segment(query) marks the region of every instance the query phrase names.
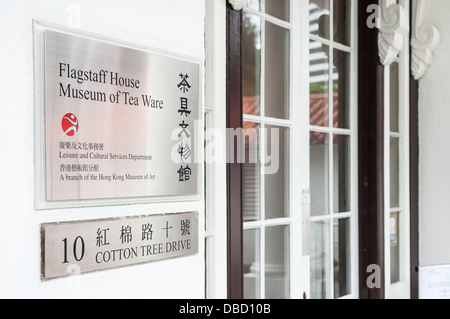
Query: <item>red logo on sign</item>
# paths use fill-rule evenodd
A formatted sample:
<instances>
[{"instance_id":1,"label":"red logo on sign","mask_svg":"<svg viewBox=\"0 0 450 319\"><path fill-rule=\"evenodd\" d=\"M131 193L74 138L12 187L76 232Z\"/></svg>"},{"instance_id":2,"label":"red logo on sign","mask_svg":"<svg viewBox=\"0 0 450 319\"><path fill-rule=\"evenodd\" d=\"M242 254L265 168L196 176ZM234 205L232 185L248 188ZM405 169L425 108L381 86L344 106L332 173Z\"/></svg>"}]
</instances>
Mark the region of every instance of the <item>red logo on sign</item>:
<instances>
[{"instance_id":1,"label":"red logo on sign","mask_svg":"<svg viewBox=\"0 0 450 319\"><path fill-rule=\"evenodd\" d=\"M67 113L67 114L63 116L62 123L61 122L62 129L64 133L62 137L67 136L74 136L78 131L79 125L77 117L73 114L71 113Z\"/></svg>"}]
</instances>

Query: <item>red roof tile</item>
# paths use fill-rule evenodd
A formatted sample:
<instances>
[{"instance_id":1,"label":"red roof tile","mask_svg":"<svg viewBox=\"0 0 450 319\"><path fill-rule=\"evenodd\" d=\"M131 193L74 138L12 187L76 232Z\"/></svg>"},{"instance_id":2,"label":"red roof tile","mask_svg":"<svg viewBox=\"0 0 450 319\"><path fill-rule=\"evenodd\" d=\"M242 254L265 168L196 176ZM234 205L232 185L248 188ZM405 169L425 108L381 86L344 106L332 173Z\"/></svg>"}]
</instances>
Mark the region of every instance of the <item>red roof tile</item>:
<instances>
[{"instance_id":1,"label":"red roof tile","mask_svg":"<svg viewBox=\"0 0 450 319\"><path fill-rule=\"evenodd\" d=\"M316 93L310 95L310 125L315 126L328 126L329 107L328 109L329 99L327 93ZM260 115L260 97L256 96L245 96L243 99L243 110L244 114L255 115ZM338 94L336 91L333 95L333 126L338 128ZM316 132L311 132L311 144L324 144L327 134ZM250 128L257 128L259 124L251 122L244 122L243 129L246 130Z\"/></svg>"}]
</instances>

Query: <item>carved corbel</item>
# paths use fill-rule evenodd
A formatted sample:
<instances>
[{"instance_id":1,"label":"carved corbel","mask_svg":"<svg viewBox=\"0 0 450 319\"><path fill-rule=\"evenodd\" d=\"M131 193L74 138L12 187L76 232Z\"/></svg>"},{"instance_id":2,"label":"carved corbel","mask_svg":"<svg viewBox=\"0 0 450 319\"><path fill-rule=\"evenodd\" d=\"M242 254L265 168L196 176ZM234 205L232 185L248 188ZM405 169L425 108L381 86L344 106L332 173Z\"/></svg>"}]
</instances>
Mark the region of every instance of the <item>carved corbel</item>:
<instances>
[{"instance_id":1,"label":"carved corbel","mask_svg":"<svg viewBox=\"0 0 450 319\"><path fill-rule=\"evenodd\" d=\"M408 31L408 17L405 8L401 5L388 0L380 0L380 24L378 38L379 56L382 64L387 66L393 63L404 46L404 42Z\"/></svg>"},{"instance_id":2,"label":"carved corbel","mask_svg":"<svg viewBox=\"0 0 450 319\"><path fill-rule=\"evenodd\" d=\"M250 5L253 0L228 0L228 1L231 5L234 10L241 10Z\"/></svg>"},{"instance_id":3,"label":"carved corbel","mask_svg":"<svg viewBox=\"0 0 450 319\"><path fill-rule=\"evenodd\" d=\"M439 31L436 27L429 23L424 23L424 18L425 10L430 1L418 0L413 0L412 5L413 27L411 44L412 50L411 54L412 66L412 73L415 79L418 80L424 76L428 70L434 59L434 53L440 44L441 40L441 36Z\"/></svg>"}]
</instances>

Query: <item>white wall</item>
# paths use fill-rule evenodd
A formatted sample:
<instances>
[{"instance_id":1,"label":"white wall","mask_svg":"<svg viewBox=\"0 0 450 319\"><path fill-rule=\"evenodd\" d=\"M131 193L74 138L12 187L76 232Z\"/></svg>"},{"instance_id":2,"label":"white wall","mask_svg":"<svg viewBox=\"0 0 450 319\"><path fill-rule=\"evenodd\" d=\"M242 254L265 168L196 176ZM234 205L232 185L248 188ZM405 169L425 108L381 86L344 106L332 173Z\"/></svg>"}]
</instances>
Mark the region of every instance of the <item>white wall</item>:
<instances>
[{"instance_id":1,"label":"white wall","mask_svg":"<svg viewBox=\"0 0 450 319\"><path fill-rule=\"evenodd\" d=\"M34 19L63 26L79 26L82 30L146 46L204 59L204 32L205 0L132 0L128 1L110 0L0 0L0 9L0 155L0 297L45 298L203 298L205 294L204 234L203 230L204 218L203 199L199 202L118 206L41 211L34 210L34 131L33 72L33 44L32 21ZM40 282L40 223L79 220L190 211L199 211L200 219L199 255L194 256L85 274L75 278L56 279L45 282Z\"/></svg>"},{"instance_id":2,"label":"white wall","mask_svg":"<svg viewBox=\"0 0 450 319\"><path fill-rule=\"evenodd\" d=\"M449 22L450 14L450 0L431 0L430 9L427 21L436 26L441 32L442 42L437 52L433 63L425 77L420 80L419 105L420 153L419 175L420 179L420 190L419 194L420 208L419 244L420 264L426 266L445 264L450 264L450 249L448 249L450 241L450 124L450 54L450 26Z\"/></svg>"}]
</instances>

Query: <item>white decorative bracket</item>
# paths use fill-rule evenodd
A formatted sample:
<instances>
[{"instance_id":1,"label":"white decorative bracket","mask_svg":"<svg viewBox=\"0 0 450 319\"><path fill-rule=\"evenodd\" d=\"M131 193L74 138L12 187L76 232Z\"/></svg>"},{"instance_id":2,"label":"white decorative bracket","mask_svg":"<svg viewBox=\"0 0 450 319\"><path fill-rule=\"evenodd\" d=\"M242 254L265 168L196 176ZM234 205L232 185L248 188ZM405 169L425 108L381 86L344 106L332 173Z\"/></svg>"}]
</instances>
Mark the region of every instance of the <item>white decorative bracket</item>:
<instances>
[{"instance_id":1,"label":"white decorative bracket","mask_svg":"<svg viewBox=\"0 0 450 319\"><path fill-rule=\"evenodd\" d=\"M386 0L380 0L380 22L378 38L379 56L382 64L387 66L394 62L400 52L404 47L404 42L409 29L408 24L409 18L408 20L407 12L403 6L392 1Z\"/></svg>"},{"instance_id":2,"label":"white decorative bracket","mask_svg":"<svg viewBox=\"0 0 450 319\"><path fill-rule=\"evenodd\" d=\"M418 80L424 76L428 70L434 59L434 52L439 46L441 42L441 36L439 31L436 27L429 23L425 23L424 20L425 10L431 1L425 0L412 0L413 25L411 45L412 49L411 55L412 63L412 73L415 79Z\"/></svg>"},{"instance_id":3,"label":"white decorative bracket","mask_svg":"<svg viewBox=\"0 0 450 319\"><path fill-rule=\"evenodd\" d=\"M228 1L231 5L234 10L241 10L250 5L253 0L228 0Z\"/></svg>"}]
</instances>

